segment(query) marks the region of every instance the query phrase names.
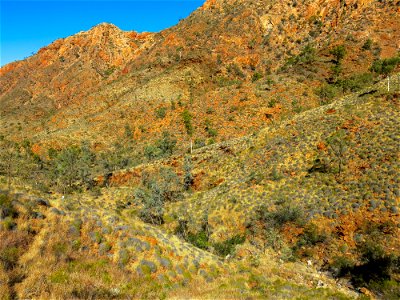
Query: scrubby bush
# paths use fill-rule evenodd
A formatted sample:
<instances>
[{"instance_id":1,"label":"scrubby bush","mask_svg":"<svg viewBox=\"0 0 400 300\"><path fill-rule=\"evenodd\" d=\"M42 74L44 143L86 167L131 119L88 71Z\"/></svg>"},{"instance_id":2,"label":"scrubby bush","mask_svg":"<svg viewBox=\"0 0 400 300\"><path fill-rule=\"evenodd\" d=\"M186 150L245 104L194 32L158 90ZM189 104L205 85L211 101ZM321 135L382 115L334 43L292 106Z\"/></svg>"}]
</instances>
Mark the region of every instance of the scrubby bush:
<instances>
[{"instance_id":1,"label":"scrubby bush","mask_svg":"<svg viewBox=\"0 0 400 300\"><path fill-rule=\"evenodd\" d=\"M12 204L12 199L6 194L0 194L0 220L9 217L13 218L17 216L17 212L13 205Z\"/></svg>"},{"instance_id":2,"label":"scrubby bush","mask_svg":"<svg viewBox=\"0 0 400 300\"><path fill-rule=\"evenodd\" d=\"M217 134L217 130L212 127L212 125L211 120L207 119L205 121L205 130L207 133L209 137L216 137L218 133Z\"/></svg>"},{"instance_id":3,"label":"scrubby bush","mask_svg":"<svg viewBox=\"0 0 400 300\"><path fill-rule=\"evenodd\" d=\"M132 129L128 123L126 123L124 129L125 127L125 134L124 132L125 137L129 139L133 138L133 133Z\"/></svg>"},{"instance_id":4,"label":"scrubby bush","mask_svg":"<svg viewBox=\"0 0 400 300\"><path fill-rule=\"evenodd\" d=\"M206 146L206 143L204 139L195 139L194 143L194 147L195 149L200 148Z\"/></svg>"},{"instance_id":5,"label":"scrubby bush","mask_svg":"<svg viewBox=\"0 0 400 300\"><path fill-rule=\"evenodd\" d=\"M264 205L262 205L258 208L256 210L253 217L247 223L247 227L252 234L256 234L258 230L256 227L261 225L261 230L264 232L273 228L280 230L283 225L287 223L294 223L300 226L304 224L305 217L303 211L300 207L286 203L282 203L275 211L271 211Z\"/></svg>"},{"instance_id":6,"label":"scrubby bush","mask_svg":"<svg viewBox=\"0 0 400 300\"><path fill-rule=\"evenodd\" d=\"M164 131L161 138L156 141L155 144L151 145L151 144L144 147L144 154L148 160L152 160L161 157L172 155L174 151L177 142L176 139L171 136L169 132L165 131Z\"/></svg>"},{"instance_id":7,"label":"scrubby bush","mask_svg":"<svg viewBox=\"0 0 400 300\"><path fill-rule=\"evenodd\" d=\"M184 164L183 169L184 167L184 176L183 185L185 190L189 190L192 185L193 185L194 179L192 172L193 167L190 156L185 156L184 160Z\"/></svg>"},{"instance_id":8,"label":"scrubby bush","mask_svg":"<svg viewBox=\"0 0 400 300\"><path fill-rule=\"evenodd\" d=\"M20 256L20 252L18 248L14 246L13 247L5 248L0 251L0 262L3 266L5 270L10 270L14 268L17 265L19 256Z\"/></svg>"},{"instance_id":9,"label":"scrubby bush","mask_svg":"<svg viewBox=\"0 0 400 300\"><path fill-rule=\"evenodd\" d=\"M286 66L291 66L299 64L309 64L315 61L315 58L316 50L311 44L307 44L302 50L299 54L300 55L292 56L286 60L284 70Z\"/></svg>"},{"instance_id":10,"label":"scrubby bush","mask_svg":"<svg viewBox=\"0 0 400 300\"><path fill-rule=\"evenodd\" d=\"M344 45L339 45L330 50L330 54L332 54L334 56L335 60L335 64L340 64L341 60L345 57L346 53L346 49Z\"/></svg>"},{"instance_id":11,"label":"scrubby bush","mask_svg":"<svg viewBox=\"0 0 400 300\"><path fill-rule=\"evenodd\" d=\"M152 160L156 158L161 157L162 153L160 149L157 146L153 145L146 145L144 149L144 153L145 157L149 160Z\"/></svg>"},{"instance_id":12,"label":"scrubby bush","mask_svg":"<svg viewBox=\"0 0 400 300\"><path fill-rule=\"evenodd\" d=\"M214 243L213 246L217 254L224 257L228 255L232 255L235 249L236 245L241 244L243 244L245 240L245 237L240 235L236 235L220 243Z\"/></svg>"},{"instance_id":13,"label":"scrubby bush","mask_svg":"<svg viewBox=\"0 0 400 300\"><path fill-rule=\"evenodd\" d=\"M57 153L51 162L52 166L52 171L51 175L63 192L67 193L84 188L90 188L92 185L92 166L95 160L96 156L90 149L88 143L83 142L80 147L76 146L71 146L63 149Z\"/></svg>"},{"instance_id":14,"label":"scrubby bush","mask_svg":"<svg viewBox=\"0 0 400 300\"><path fill-rule=\"evenodd\" d=\"M194 131L194 129L192 123L192 119L193 117L191 113L186 109L185 109L182 114L182 118L186 131L186 133L190 136L192 136Z\"/></svg>"},{"instance_id":15,"label":"scrubby bush","mask_svg":"<svg viewBox=\"0 0 400 300\"><path fill-rule=\"evenodd\" d=\"M201 249L207 250L209 246L209 238L207 232L204 230L202 230L194 234L189 232L187 236L187 241L193 245Z\"/></svg>"},{"instance_id":16,"label":"scrubby bush","mask_svg":"<svg viewBox=\"0 0 400 300\"><path fill-rule=\"evenodd\" d=\"M245 78L246 76L243 72L242 70L237 64L233 63L227 67L227 71L235 76L242 77L240 78Z\"/></svg>"},{"instance_id":17,"label":"scrubby bush","mask_svg":"<svg viewBox=\"0 0 400 300\"><path fill-rule=\"evenodd\" d=\"M363 50L370 50L372 46L373 42L371 39L367 39L361 48Z\"/></svg>"},{"instance_id":18,"label":"scrubby bush","mask_svg":"<svg viewBox=\"0 0 400 300\"><path fill-rule=\"evenodd\" d=\"M171 136L169 132L165 131L162 134L162 138L158 140L157 140L156 144L157 146L161 151L162 155L172 155L176 145L177 141Z\"/></svg>"},{"instance_id":19,"label":"scrubby bush","mask_svg":"<svg viewBox=\"0 0 400 300\"><path fill-rule=\"evenodd\" d=\"M389 75L400 63L400 57L391 57L393 58L381 59L375 60L372 64L370 68L371 71L378 74Z\"/></svg>"},{"instance_id":20,"label":"scrubby bush","mask_svg":"<svg viewBox=\"0 0 400 300\"><path fill-rule=\"evenodd\" d=\"M167 109L165 107L161 107L157 109L156 109L155 113L156 117L160 119L164 119L166 115Z\"/></svg>"},{"instance_id":21,"label":"scrubby bush","mask_svg":"<svg viewBox=\"0 0 400 300\"><path fill-rule=\"evenodd\" d=\"M338 88L333 85L325 84L315 90L316 95L320 97L320 103L321 105L325 105L331 102L331 100L337 96L338 92Z\"/></svg>"},{"instance_id":22,"label":"scrubby bush","mask_svg":"<svg viewBox=\"0 0 400 300\"><path fill-rule=\"evenodd\" d=\"M308 245L312 246L321 243L325 242L327 239L327 234L318 229L318 228L315 224L311 223L309 223L304 229L303 233L300 238L298 242L298 246Z\"/></svg>"},{"instance_id":23,"label":"scrubby bush","mask_svg":"<svg viewBox=\"0 0 400 300\"><path fill-rule=\"evenodd\" d=\"M304 220L304 215L303 211L300 207L289 205L287 204L282 207L276 211L271 213L270 217L271 217L273 221L277 226L281 226L282 225L289 222L293 223L302 224Z\"/></svg>"},{"instance_id":24,"label":"scrubby bush","mask_svg":"<svg viewBox=\"0 0 400 300\"><path fill-rule=\"evenodd\" d=\"M182 195L182 189L177 175L169 168L162 168L158 174L148 174L146 173L142 174L142 183L140 187L136 189L134 195L142 204L142 208L139 213L141 219L146 222L159 225L164 223L163 215L164 213L164 204L167 202L171 202L179 200Z\"/></svg>"},{"instance_id":25,"label":"scrubby bush","mask_svg":"<svg viewBox=\"0 0 400 300\"><path fill-rule=\"evenodd\" d=\"M256 73L253 73L252 78L252 82L253 82L257 81L263 77L264 76L260 73L258 72L254 72Z\"/></svg>"},{"instance_id":26,"label":"scrubby bush","mask_svg":"<svg viewBox=\"0 0 400 300\"><path fill-rule=\"evenodd\" d=\"M338 79L335 84L337 86L341 88L343 92L356 92L367 86L372 84L373 82L373 75L370 73L364 73L360 74L356 74L344 79Z\"/></svg>"}]
</instances>

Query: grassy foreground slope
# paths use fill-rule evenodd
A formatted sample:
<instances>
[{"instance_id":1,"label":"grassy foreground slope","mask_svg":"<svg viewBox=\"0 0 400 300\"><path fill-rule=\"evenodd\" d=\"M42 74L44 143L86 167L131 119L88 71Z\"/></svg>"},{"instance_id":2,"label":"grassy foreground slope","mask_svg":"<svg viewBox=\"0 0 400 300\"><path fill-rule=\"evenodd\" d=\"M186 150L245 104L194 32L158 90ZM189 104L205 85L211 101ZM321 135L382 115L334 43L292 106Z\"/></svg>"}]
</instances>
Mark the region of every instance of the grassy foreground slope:
<instances>
[{"instance_id":1,"label":"grassy foreground slope","mask_svg":"<svg viewBox=\"0 0 400 300\"><path fill-rule=\"evenodd\" d=\"M359 292L384 298L395 298L399 296L399 164L399 91L386 92L386 83L382 82L365 90L275 124L250 136L201 148L188 157L174 156L113 174L110 180L112 187L103 187L97 195L86 193L74 194L64 197L58 194L44 195L25 186L14 186L14 192L0 194L0 296L5 299L24 298L196 298L345 299L359 297ZM176 197L172 197L176 189L168 185L164 175L186 188ZM392 80L392 87L399 87L398 73ZM170 193L156 201L160 189Z\"/></svg>"}]
</instances>

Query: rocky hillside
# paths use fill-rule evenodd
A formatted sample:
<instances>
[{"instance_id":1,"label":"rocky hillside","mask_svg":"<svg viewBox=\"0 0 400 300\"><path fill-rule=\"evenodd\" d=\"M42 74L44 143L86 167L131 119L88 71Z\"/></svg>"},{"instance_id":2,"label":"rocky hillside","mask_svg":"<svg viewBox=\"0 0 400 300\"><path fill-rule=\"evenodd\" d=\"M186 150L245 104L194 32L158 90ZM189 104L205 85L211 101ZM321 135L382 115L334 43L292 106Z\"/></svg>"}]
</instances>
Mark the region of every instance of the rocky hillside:
<instances>
[{"instance_id":1,"label":"rocky hillside","mask_svg":"<svg viewBox=\"0 0 400 300\"><path fill-rule=\"evenodd\" d=\"M190 156L176 155L112 174L100 189L65 195L41 192L26 179L14 179L11 186L14 192L0 192L0 235L3 242L0 246L0 293L7 298L179 298L205 298L238 299L245 297L291 299L298 297L309 299L397 298L399 294L399 181L397 175L400 171L398 146L399 92L387 92L385 81L367 89L276 123L255 134L195 150ZM7 176L0 182L6 189ZM398 86L400 82L395 75L393 84Z\"/></svg>"},{"instance_id":2,"label":"rocky hillside","mask_svg":"<svg viewBox=\"0 0 400 300\"><path fill-rule=\"evenodd\" d=\"M255 1L222 1L208 1L190 16L175 26L155 34L122 31L110 24L101 24L88 31L56 41L25 60L6 65L0 70L1 134L17 140L29 139L45 150L51 145L57 148L86 139L103 149L122 138L128 127L136 144L143 145L160 137L164 129L177 137L179 149L188 147L188 139L181 115L185 109L191 114L194 129L192 138L202 144L242 136L255 131L274 120L319 105L320 99L314 91L326 82L332 82L334 76L346 79L367 72L374 59L395 56L398 49L399 33L398 2L394 1ZM335 59L330 50L342 44L347 51L338 68L332 71Z\"/></svg>"},{"instance_id":3,"label":"rocky hillside","mask_svg":"<svg viewBox=\"0 0 400 300\"><path fill-rule=\"evenodd\" d=\"M56 41L25 60L12 63L0 69L0 298L135 299L205 299L348 299L361 298L400 299L399 147L400 55L400 1L347 1L315 0L311 1L210 0L175 26L157 33L125 32L110 24L100 24L87 31Z\"/></svg>"}]
</instances>

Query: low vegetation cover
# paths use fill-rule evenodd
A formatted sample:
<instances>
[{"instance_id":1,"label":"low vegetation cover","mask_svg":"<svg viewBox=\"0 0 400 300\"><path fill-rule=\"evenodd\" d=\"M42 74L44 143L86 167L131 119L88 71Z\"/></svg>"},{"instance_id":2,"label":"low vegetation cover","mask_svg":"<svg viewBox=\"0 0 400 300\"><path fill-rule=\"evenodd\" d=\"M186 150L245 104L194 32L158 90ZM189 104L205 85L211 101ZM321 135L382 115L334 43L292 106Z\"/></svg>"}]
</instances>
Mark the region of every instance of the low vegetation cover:
<instances>
[{"instance_id":1,"label":"low vegetation cover","mask_svg":"<svg viewBox=\"0 0 400 300\"><path fill-rule=\"evenodd\" d=\"M400 299L400 159L399 155L400 57L395 42L399 37L398 1L313 2L282 1L270 4L254 0L208 1L191 15L172 28L156 33L125 32L110 24L102 24L90 30L56 42L24 61L0 68L0 299L370 299Z\"/></svg>"},{"instance_id":2,"label":"low vegetation cover","mask_svg":"<svg viewBox=\"0 0 400 300\"><path fill-rule=\"evenodd\" d=\"M155 161L145 162L124 171L111 172L109 176L92 177L101 167L101 155L94 154L86 143L59 151L52 150L43 158L31 153L28 141L19 146L2 139L6 156L13 164L2 164L3 187L21 188L21 178L33 188L22 193L1 192L0 203L2 245L0 256L2 277L6 283L1 292L11 298L21 295L28 297L120 298L128 295L143 298L173 295L200 297L205 296L191 285L204 279L209 289L206 295L228 297L230 291L256 296L292 297L306 288L308 297L355 297L349 292L340 288L329 276L358 291L373 293L384 298L396 298L399 294L399 256L397 250L399 225L398 196L397 121L399 92L386 92L386 81L370 88L377 91L372 94L358 92L326 106L314 109L264 130L253 136L198 149L192 154L170 156L166 155ZM310 284L306 281L292 282L289 274L312 276L317 269L329 275ZM42 278L40 290L27 292L38 278ZM267 268L272 262L279 265L282 273ZM282 279L267 281L264 272ZM44 269L42 257L47 257L48 268ZM117 176L128 177L127 181L118 181ZM165 133L166 145L173 145ZM305 266L305 261L311 261L312 267ZM16 169L9 166L26 166ZM319 127L313 126L318 119ZM97 279L93 274L102 274Z\"/></svg>"}]
</instances>

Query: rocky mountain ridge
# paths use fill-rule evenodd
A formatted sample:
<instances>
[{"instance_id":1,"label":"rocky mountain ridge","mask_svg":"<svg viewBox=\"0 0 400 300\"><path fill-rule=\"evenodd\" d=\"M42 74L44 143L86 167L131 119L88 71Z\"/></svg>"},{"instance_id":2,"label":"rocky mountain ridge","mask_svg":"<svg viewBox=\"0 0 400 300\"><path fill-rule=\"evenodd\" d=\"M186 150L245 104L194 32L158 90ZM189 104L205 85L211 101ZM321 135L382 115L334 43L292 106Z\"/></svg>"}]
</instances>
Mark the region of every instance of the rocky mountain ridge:
<instances>
[{"instance_id":1,"label":"rocky mountain ridge","mask_svg":"<svg viewBox=\"0 0 400 300\"><path fill-rule=\"evenodd\" d=\"M270 115L268 103L278 102L271 111L275 118L290 113L293 100L305 109L315 106L318 100L313 91L321 84L321 79L330 77L331 47L344 43L348 49L343 65L342 76L365 72L375 58L395 56L398 46L398 2L360 1L280 1L208 1L190 16L175 26L157 33L124 32L109 24L103 24L68 38L58 40L28 59L7 65L0 69L2 120L2 135L12 132L14 137L27 138L46 144L64 140L64 136L78 141L84 138L107 147L123 135L126 124L130 125L138 139L154 140L159 134L160 123L154 116L154 111L161 108L168 111L164 121L180 141L186 139L180 120L181 110L168 109L178 103L185 108L190 104L196 128L195 134L198 139L207 139L207 133L202 128L208 118L218 132L217 140L240 136L265 125L269 120L262 116ZM313 47L316 60L310 65L299 64L299 70L293 71L293 67L285 68L293 57L299 56L307 46ZM360 48L368 39L374 43L371 51L364 51ZM115 125L110 128L107 121L112 119ZM227 99L237 99L227 105ZM139 122L146 118L152 122ZM291 100L289 94L297 96Z\"/></svg>"}]
</instances>

